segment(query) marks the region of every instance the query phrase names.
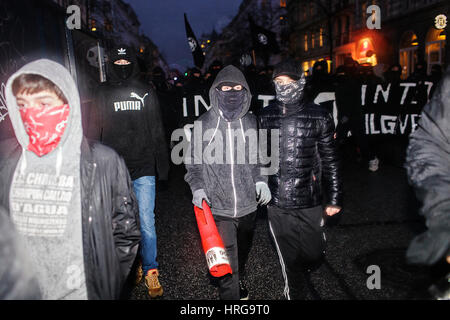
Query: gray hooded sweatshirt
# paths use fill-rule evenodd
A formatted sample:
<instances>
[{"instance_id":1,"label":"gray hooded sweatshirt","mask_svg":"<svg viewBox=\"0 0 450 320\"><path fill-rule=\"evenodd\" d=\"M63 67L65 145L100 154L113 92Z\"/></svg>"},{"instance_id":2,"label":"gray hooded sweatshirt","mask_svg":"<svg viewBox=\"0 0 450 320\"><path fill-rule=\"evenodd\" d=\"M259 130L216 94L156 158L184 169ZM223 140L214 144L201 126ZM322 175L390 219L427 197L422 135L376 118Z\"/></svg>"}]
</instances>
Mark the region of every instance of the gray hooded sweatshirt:
<instances>
[{"instance_id":1,"label":"gray hooded sweatshirt","mask_svg":"<svg viewBox=\"0 0 450 320\"><path fill-rule=\"evenodd\" d=\"M185 161L187 172L185 179L193 192L203 188L211 203L211 210L214 215L237 218L250 214L257 209L256 194L255 186L257 182L267 182L267 177L261 175L258 151L258 127L256 117L248 112L251 101L251 92L243 74L239 69L230 65L221 70L217 76L209 91L211 106L210 110L198 118L194 123L193 132ZM233 120L227 121L219 107L217 87L223 82L231 82L241 84L246 90L246 94L243 100L241 111Z\"/></svg>"},{"instance_id":2,"label":"gray hooded sweatshirt","mask_svg":"<svg viewBox=\"0 0 450 320\"><path fill-rule=\"evenodd\" d=\"M87 299L83 257L81 214L80 160L82 135L82 126L79 93L75 82L66 68L50 60L42 59L27 64L10 77L6 86L6 99L9 113L16 137L23 149L22 154L15 171L10 191L10 212L13 223L23 239L32 262L28 267L30 272L35 273L44 299ZM59 87L67 99L70 109L66 128L56 149L41 157L28 150L29 137L25 130L12 89L12 84L15 78L23 74L37 74L49 79Z\"/></svg>"}]
</instances>

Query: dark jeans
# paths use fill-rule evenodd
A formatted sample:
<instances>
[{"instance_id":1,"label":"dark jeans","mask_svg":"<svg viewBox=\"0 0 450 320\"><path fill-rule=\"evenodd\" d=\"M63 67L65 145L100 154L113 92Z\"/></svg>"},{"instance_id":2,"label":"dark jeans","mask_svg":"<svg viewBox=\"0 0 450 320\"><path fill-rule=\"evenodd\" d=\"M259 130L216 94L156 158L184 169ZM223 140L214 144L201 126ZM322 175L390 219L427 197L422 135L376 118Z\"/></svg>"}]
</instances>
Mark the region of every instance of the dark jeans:
<instances>
[{"instance_id":1,"label":"dark jeans","mask_svg":"<svg viewBox=\"0 0 450 320\"><path fill-rule=\"evenodd\" d=\"M256 218L256 211L240 218L230 218L219 216L213 216L219 233L223 241L230 263L233 274L232 275L228 274L218 279L219 287L219 295L222 300L240 300L240 295L239 280L242 280L245 274L245 267L252 242L254 233Z\"/></svg>"},{"instance_id":2,"label":"dark jeans","mask_svg":"<svg viewBox=\"0 0 450 320\"><path fill-rule=\"evenodd\" d=\"M284 293L285 297L289 300L294 299L304 299L306 282L304 271L305 267L320 260L323 256L326 242L325 235L323 231L323 210L322 206L303 209L282 209L272 205L268 207L269 228L278 255L285 284Z\"/></svg>"}]
</instances>

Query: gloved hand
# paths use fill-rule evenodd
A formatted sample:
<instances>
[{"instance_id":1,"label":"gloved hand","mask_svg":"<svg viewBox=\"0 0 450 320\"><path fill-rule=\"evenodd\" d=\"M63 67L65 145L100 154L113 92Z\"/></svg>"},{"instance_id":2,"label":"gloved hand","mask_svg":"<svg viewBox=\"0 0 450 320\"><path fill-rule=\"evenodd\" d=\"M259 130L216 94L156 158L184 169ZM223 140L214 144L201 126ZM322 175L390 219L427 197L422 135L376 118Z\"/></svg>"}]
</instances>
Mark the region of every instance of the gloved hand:
<instances>
[{"instance_id":1,"label":"gloved hand","mask_svg":"<svg viewBox=\"0 0 450 320\"><path fill-rule=\"evenodd\" d=\"M205 189L199 189L195 191L194 190L192 203L196 206L200 208L202 208L203 199L204 201L205 199L209 206L210 204L210 202L204 190Z\"/></svg>"},{"instance_id":2,"label":"gloved hand","mask_svg":"<svg viewBox=\"0 0 450 320\"><path fill-rule=\"evenodd\" d=\"M270 190L268 186L265 182L257 182L256 185L256 192L259 204L266 205L270 202L271 198L271 194Z\"/></svg>"}]
</instances>

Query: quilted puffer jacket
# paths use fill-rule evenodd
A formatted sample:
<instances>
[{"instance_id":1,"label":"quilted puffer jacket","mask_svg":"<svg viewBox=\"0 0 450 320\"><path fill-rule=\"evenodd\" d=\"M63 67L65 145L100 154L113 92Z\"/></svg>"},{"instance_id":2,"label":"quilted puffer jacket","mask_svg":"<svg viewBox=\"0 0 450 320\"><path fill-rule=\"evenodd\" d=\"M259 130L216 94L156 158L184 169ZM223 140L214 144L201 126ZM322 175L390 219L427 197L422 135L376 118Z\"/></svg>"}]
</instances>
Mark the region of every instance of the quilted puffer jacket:
<instances>
[{"instance_id":1,"label":"quilted puffer jacket","mask_svg":"<svg viewBox=\"0 0 450 320\"><path fill-rule=\"evenodd\" d=\"M275 133L270 129L279 129L279 169L276 174L269 176L269 186L272 193L272 203L281 208L293 209L298 208L308 208L323 204L323 195L326 200L326 205L342 206L341 200L342 196L337 148L334 136L335 128L331 114L323 108L312 103L299 102L294 105L285 105L275 99L269 106L264 109L260 117L261 127L268 130L269 135ZM277 152L269 148L269 152Z\"/></svg>"}]
</instances>

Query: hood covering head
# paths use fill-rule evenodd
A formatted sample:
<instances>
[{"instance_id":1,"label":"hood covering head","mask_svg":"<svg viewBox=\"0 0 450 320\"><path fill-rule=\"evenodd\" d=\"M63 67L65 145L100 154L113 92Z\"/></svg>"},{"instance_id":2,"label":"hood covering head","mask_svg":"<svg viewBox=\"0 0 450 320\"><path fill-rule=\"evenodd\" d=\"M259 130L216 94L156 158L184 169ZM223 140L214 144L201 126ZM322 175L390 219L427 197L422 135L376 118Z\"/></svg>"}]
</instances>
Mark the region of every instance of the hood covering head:
<instances>
[{"instance_id":1,"label":"hood covering head","mask_svg":"<svg viewBox=\"0 0 450 320\"><path fill-rule=\"evenodd\" d=\"M16 137L23 149L29 149L30 138L26 131L12 88L12 84L17 77L24 74L34 74L39 75L53 82L61 91L67 99L69 107L69 112L65 129L58 144L59 150L65 145L69 145L72 148L80 147L82 138L82 124L79 92L76 84L69 71L62 65L53 61L45 59L40 59L27 64L20 69L9 78L6 85L6 100L8 111Z\"/></svg>"},{"instance_id":2,"label":"hood covering head","mask_svg":"<svg viewBox=\"0 0 450 320\"><path fill-rule=\"evenodd\" d=\"M402 72L402 68L401 65L397 64L393 64L395 65L390 66L388 70L384 74L384 78L389 82L396 82L400 81Z\"/></svg>"},{"instance_id":3,"label":"hood covering head","mask_svg":"<svg viewBox=\"0 0 450 320\"><path fill-rule=\"evenodd\" d=\"M120 82L128 80L135 77L138 72L138 66L136 53L132 47L125 45L118 45L113 48L109 53L109 61L110 77L113 82ZM131 63L127 65L118 65L114 64L114 62L122 59L126 60Z\"/></svg>"},{"instance_id":4,"label":"hood covering head","mask_svg":"<svg viewBox=\"0 0 450 320\"><path fill-rule=\"evenodd\" d=\"M249 86L242 72L237 68L231 65L228 65L218 73L209 91L209 95L212 109L228 121L233 121L241 118L249 111L251 100L251 94ZM219 89L221 85L226 83L238 85L242 85L243 89L241 91L221 92Z\"/></svg>"},{"instance_id":5,"label":"hood covering head","mask_svg":"<svg viewBox=\"0 0 450 320\"><path fill-rule=\"evenodd\" d=\"M324 76L328 74L328 65L326 61L325 60L321 60L314 63L312 74L312 76L316 78L319 77L319 78Z\"/></svg>"}]
</instances>

